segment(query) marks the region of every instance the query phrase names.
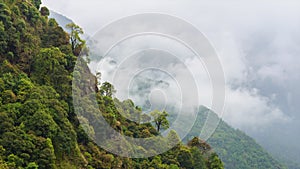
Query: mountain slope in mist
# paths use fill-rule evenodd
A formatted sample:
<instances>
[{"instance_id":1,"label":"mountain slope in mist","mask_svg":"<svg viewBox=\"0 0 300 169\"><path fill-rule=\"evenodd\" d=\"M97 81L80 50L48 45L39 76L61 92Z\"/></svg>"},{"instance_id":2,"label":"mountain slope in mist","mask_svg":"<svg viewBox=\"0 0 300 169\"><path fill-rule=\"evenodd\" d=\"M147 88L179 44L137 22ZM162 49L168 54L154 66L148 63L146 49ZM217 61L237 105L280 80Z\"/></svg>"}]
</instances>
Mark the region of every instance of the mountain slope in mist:
<instances>
[{"instance_id":1,"label":"mountain slope in mist","mask_svg":"<svg viewBox=\"0 0 300 169\"><path fill-rule=\"evenodd\" d=\"M220 122L213 135L209 138L208 142L218 154L224 163L226 169L252 169L254 168L265 169L275 168L278 169L282 169L287 168L276 160L268 153L252 138L247 135L241 131L233 128L224 121L220 119ZM214 118L218 118L216 114L210 110L204 107L200 107L197 118L194 125L190 132L185 139L186 141L195 136L199 136L202 128L205 123L208 114L211 113L217 117Z\"/></svg>"}]
</instances>

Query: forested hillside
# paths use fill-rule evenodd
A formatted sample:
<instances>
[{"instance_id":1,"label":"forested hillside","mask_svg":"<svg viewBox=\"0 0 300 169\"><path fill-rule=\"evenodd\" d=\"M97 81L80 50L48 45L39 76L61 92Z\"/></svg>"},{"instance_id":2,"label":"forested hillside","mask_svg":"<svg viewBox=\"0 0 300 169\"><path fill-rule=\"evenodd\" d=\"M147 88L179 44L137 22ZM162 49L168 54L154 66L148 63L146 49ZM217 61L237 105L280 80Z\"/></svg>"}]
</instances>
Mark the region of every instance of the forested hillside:
<instances>
[{"instance_id":1,"label":"forested hillside","mask_svg":"<svg viewBox=\"0 0 300 169\"><path fill-rule=\"evenodd\" d=\"M273 168L280 169L284 169L285 167L277 161L260 146L256 143L254 139L248 136L241 131L230 127L227 123L221 120L213 135L209 138L208 142L218 154L224 163L225 168L230 169L254 169L252 168L267 169ZM207 117L208 113L210 113L218 118L216 114L210 110L204 107L200 107L197 118L195 124L186 138L186 141L200 133L203 126Z\"/></svg>"},{"instance_id":2,"label":"forested hillside","mask_svg":"<svg viewBox=\"0 0 300 169\"><path fill-rule=\"evenodd\" d=\"M201 147L207 144L194 137L187 145L180 143L166 153L152 157L139 159L124 158L110 153L97 146L84 130L86 126L81 126L74 110L72 95L72 81L75 64L78 58L82 63L82 68L89 77L96 79L86 68L86 58L80 58L79 53L83 51L87 52L85 42L79 37L83 30L75 24L69 24L70 34L66 33L57 23L54 19L49 19L49 10L45 7L40 7L41 0L0 0L0 169L13 169L17 168L36 169L48 169L103 168L107 169L112 168L151 168L174 169L184 168L189 169L199 169L203 168L212 169L223 168L223 164L215 153L209 149L204 151ZM108 123L123 134L134 137L146 137L160 135L159 131L151 123L139 124L120 115L128 112L142 114L141 109L129 100L119 101L110 94L114 87L106 82L100 86L89 86L95 89L100 110ZM99 132L90 127L90 131ZM113 100L119 104L113 104Z\"/></svg>"},{"instance_id":3,"label":"forested hillside","mask_svg":"<svg viewBox=\"0 0 300 169\"><path fill-rule=\"evenodd\" d=\"M296 169L300 168L299 165L292 161L286 159L282 160L278 160L275 159L258 144L257 144L255 140L247 135L243 132L228 125L225 121L221 120L219 126L216 130L216 133L207 141L217 153L220 157L224 163L226 169L231 169L264 168L272 168L277 166L277 168L286 168L286 166L291 169ZM195 136L199 135L206 119L208 112L215 114L204 106L199 109L198 117L194 127L184 141L187 142ZM51 16L56 19L61 26L66 25L67 21L71 22L71 20L64 16L53 11L51 11ZM170 121L174 120L175 117L170 117ZM130 104L129 100L124 104L126 105ZM133 135L130 131L128 135Z\"/></svg>"}]
</instances>

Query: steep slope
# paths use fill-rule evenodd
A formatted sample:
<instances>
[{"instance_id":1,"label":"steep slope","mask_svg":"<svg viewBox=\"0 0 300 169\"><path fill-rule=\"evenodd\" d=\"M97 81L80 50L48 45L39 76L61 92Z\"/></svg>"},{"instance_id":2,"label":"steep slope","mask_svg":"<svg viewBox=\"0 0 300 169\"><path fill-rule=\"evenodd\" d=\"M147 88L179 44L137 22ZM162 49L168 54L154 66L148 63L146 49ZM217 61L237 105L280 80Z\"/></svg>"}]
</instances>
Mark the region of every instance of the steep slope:
<instances>
[{"instance_id":1,"label":"steep slope","mask_svg":"<svg viewBox=\"0 0 300 169\"><path fill-rule=\"evenodd\" d=\"M233 128L225 122L221 120L220 124L212 138L208 141L216 151L222 158L224 160L226 168L230 169L239 168L251 168L259 166L266 168L272 166L279 166L279 168L285 168L269 154L259 145L250 137L241 131ZM188 139L192 139L194 136L198 136L206 118L208 109L202 107L199 113L196 125L188 137ZM68 22L72 22L72 20L64 16L53 11L50 11L50 17L55 18L58 22L60 26L64 27ZM284 159L279 161L287 166L292 169L300 169L299 165L294 162ZM242 155L247 153L248 151L250 155ZM185 141L187 143L187 137ZM64 30L68 31L67 29Z\"/></svg>"},{"instance_id":2,"label":"steep slope","mask_svg":"<svg viewBox=\"0 0 300 169\"><path fill-rule=\"evenodd\" d=\"M241 131L230 127L227 123L222 120L221 119L219 125L214 133L210 138L208 142L218 154L224 163L226 169L251 169L255 168L264 169L268 169L272 168L277 169L281 169L286 168L277 161L269 154L258 144L256 143L254 139L248 136ZM186 138L187 141L194 136L198 136L205 122L208 113L212 113L218 118L216 114L204 107L200 107L198 115L195 124Z\"/></svg>"},{"instance_id":3,"label":"steep slope","mask_svg":"<svg viewBox=\"0 0 300 169\"><path fill-rule=\"evenodd\" d=\"M87 91L93 90L97 99L98 107L90 107L81 111L89 115L98 117L100 115L94 113L93 108L99 109L109 125L123 134L134 137L143 137L160 136L159 132L149 123L141 124L128 120L121 115L128 110L134 114L143 115L140 109L131 101L119 101L108 93L112 91L113 86L107 83L102 84L100 88L90 85L90 81L95 81L96 77L89 72L85 58L76 55L84 46L82 40L77 39L76 43L69 43L75 38L64 31L58 24L55 19L49 19L49 10L45 7L40 8L41 0L0 0L0 134L0 169L7 169L38 169L63 169L102 168L106 169L113 168L123 168L127 169L138 168L157 168L161 169L198 168L223 168L223 164L215 153L206 153L200 149L196 138L188 145L179 144L167 152L153 157L137 159L131 159L112 154L99 147L85 131L89 131L93 134L101 134L101 130L96 130L84 119L75 114L72 95L72 78L78 77L80 81L80 73L89 78L88 81L81 81L84 87L74 89L82 92L82 97L80 101L90 103L90 95L86 95ZM76 59L81 63L74 72ZM170 132L171 136L176 138L176 132ZM78 118L86 122L80 124ZM75 24L76 30L81 30ZM138 150L143 152L143 146ZM117 102L117 106L113 100Z\"/></svg>"}]
</instances>

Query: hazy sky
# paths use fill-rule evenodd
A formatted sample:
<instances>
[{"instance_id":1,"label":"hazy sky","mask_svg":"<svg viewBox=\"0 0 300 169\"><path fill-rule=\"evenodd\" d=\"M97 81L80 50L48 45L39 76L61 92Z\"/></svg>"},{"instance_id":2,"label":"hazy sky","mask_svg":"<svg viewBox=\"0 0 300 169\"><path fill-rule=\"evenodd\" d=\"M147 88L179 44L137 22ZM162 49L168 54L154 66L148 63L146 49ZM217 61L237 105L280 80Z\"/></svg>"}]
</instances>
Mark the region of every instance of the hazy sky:
<instances>
[{"instance_id":1,"label":"hazy sky","mask_svg":"<svg viewBox=\"0 0 300 169\"><path fill-rule=\"evenodd\" d=\"M134 14L149 12L155 12L168 14L182 18L194 25L205 34L216 49L222 63L226 80L226 97L225 110L223 117L229 124L246 132L257 140L272 152L289 151L294 154L294 157L300 160L300 149L298 145L300 125L300 101L300 65L300 9L300 1L290 1L262 0L248 1L206 1L190 0L186 1L180 0L153 0L149 1L131 0L87 0L83 1L75 0L43 0L43 4L53 10L70 18L84 29L87 34L92 35L104 26L117 19Z\"/></svg>"}]
</instances>

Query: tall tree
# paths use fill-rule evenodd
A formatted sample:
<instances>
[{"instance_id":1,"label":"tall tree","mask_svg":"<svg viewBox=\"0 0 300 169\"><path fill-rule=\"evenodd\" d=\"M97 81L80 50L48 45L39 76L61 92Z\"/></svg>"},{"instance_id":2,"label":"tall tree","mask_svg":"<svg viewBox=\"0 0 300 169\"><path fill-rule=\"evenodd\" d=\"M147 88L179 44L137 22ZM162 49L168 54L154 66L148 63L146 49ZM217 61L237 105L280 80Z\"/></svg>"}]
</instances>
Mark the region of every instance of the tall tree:
<instances>
[{"instance_id":1,"label":"tall tree","mask_svg":"<svg viewBox=\"0 0 300 169\"><path fill-rule=\"evenodd\" d=\"M116 91L114 88L114 86L108 82L104 82L101 86L100 88L100 92L103 96L112 97L113 95Z\"/></svg>"},{"instance_id":2,"label":"tall tree","mask_svg":"<svg viewBox=\"0 0 300 169\"><path fill-rule=\"evenodd\" d=\"M79 56L80 52L81 52L86 49L86 42L82 39L81 39L80 35L82 35L84 33L82 28L77 25L74 23L70 23L66 25L66 29L67 27L70 31L70 40L73 54L76 56Z\"/></svg>"},{"instance_id":3,"label":"tall tree","mask_svg":"<svg viewBox=\"0 0 300 169\"><path fill-rule=\"evenodd\" d=\"M150 113L151 117L152 115L153 121L155 124L157 128L158 133L162 128L165 129L169 128L169 123L167 119L168 115L169 116L167 112L165 111L161 112L156 110Z\"/></svg>"}]
</instances>

